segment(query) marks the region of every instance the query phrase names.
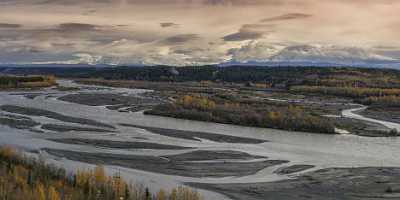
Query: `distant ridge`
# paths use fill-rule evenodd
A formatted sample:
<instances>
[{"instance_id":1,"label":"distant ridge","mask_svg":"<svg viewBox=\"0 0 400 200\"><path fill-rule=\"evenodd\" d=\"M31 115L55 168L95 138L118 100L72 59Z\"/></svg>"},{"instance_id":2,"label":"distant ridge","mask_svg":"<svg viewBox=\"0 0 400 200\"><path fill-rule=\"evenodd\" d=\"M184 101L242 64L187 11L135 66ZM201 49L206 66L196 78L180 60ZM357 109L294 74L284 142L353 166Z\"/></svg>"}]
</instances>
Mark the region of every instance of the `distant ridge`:
<instances>
[{"instance_id":1,"label":"distant ridge","mask_svg":"<svg viewBox=\"0 0 400 200\"><path fill-rule=\"evenodd\" d=\"M267 62L256 62L258 61L240 62L231 61L227 62L218 64L204 65L205 66L216 66L220 67L239 66L246 66L253 67L251 66L262 67L349 67L372 68L383 68L400 69L400 61L367 61L363 63L359 62L351 64L338 63L330 62L293 62L289 61L285 62L273 62L275 61ZM155 67L159 66L170 67L186 67L184 66L154 65L137 65L133 64L131 65L127 64L119 65L97 64L0 64L1 71L3 71L7 68L104 68L127 67Z\"/></svg>"},{"instance_id":2,"label":"distant ridge","mask_svg":"<svg viewBox=\"0 0 400 200\"><path fill-rule=\"evenodd\" d=\"M371 61L363 63L343 64L338 63L322 62L267 62L258 62L254 61L246 62L236 62L230 61L232 62L228 62L219 64L217 65L222 67L233 66L258 66L263 67L261 66L270 67L352 67L373 68L385 68L400 69L400 61L387 61L381 62L375 61Z\"/></svg>"}]
</instances>

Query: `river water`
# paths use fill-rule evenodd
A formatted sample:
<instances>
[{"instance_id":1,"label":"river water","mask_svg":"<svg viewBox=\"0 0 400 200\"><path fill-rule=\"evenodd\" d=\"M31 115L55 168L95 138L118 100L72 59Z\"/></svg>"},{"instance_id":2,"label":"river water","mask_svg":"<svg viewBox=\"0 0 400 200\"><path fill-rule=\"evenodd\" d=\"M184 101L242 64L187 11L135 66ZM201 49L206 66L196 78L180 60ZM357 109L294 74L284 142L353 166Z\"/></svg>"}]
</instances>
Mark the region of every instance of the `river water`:
<instances>
[{"instance_id":1,"label":"river water","mask_svg":"<svg viewBox=\"0 0 400 200\"><path fill-rule=\"evenodd\" d=\"M204 178L195 178L166 175L115 166L106 166L106 170L110 173L120 172L125 179L141 182L155 189L162 188L169 188L174 187L184 182L221 183L246 183L272 181L285 179L290 177L273 173L277 168L298 164L308 164L317 166L313 170L331 167L364 167L371 166L400 167L400 157L398 153L400 149L400 138L372 138L349 135L327 135L295 132L258 128L254 128L177 119L144 115L140 112L134 113L127 113L109 110L102 106L89 106L59 101L57 97L77 92L104 93L115 93L127 95L136 95L147 91L141 90L88 86L73 83L69 81L59 81L60 85L70 87L81 87L80 91L61 92L54 89L47 89L37 92L42 94L33 99L27 98L19 92L0 92L0 105L14 105L44 109L70 116L91 119L113 125L119 130L115 133L101 133L97 134L82 132L55 133L47 131L41 133L10 128L6 126L0 126L0 144L14 145L26 150L39 150L43 148L48 148L95 153L106 153L144 155L156 155L179 154L189 150L127 150L55 143L45 139L48 138L63 138L68 137L119 140L141 141L139 137L148 137L151 142L192 147L202 150L232 150L245 152L250 154L264 156L276 160L289 160L289 163L264 169L253 175L242 177ZM258 144L241 144L221 143L204 140L200 141L194 141L168 137L150 133L142 129L119 126L118 123L183 130L205 132L269 140L269 142ZM64 167L71 171L81 168L89 168L94 166L88 164L55 157L42 152L41 156L48 161ZM343 116L385 124L390 128L400 128L398 124L379 121L363 117L354 113L362 108L343 111ZM201 191L206 200L230 199L219 194L207 191ZM65 124L66 123L44 117L30 117L37 121L43 123Z\"/></svg>"}]
</instances>

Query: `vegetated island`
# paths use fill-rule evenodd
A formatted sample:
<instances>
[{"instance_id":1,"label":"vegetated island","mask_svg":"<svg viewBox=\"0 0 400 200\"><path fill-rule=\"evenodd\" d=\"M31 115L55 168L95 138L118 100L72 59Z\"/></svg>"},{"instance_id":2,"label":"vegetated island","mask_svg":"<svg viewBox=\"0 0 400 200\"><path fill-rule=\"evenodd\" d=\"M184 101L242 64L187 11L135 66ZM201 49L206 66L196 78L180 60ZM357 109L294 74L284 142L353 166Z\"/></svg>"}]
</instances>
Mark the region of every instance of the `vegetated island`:
<instances>
[{"instance_id":1,"label":"vegetated island","mask_svg":"<svg viewBox=\"0 0 400 200\"><path fill-rule=\"evenodd\" d=\"M56 85L56 81L55 77L51 75L41 76L37 75L27 76L16 76L4 75L0 75L0 90L24 89L36 89L54 86Z\"/></svg>"}]
</instances>

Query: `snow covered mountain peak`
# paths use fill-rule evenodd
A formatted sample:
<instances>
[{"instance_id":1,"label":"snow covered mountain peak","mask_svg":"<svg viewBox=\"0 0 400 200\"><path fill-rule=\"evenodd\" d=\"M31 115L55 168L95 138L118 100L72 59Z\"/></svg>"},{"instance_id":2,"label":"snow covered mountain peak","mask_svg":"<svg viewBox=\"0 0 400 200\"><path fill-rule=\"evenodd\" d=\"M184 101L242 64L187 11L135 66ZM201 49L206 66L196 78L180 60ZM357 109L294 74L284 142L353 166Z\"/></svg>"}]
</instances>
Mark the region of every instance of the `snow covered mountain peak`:
<instances>
[{"instance_id":1,"label":"snow covered mountain peak","mask_svg":"<svg viewBox=\"0 0 400 200\"><path fill-rule=\"evenodd\" d=\"M327 63L348 64L364 63L370 61L393 61L394 59L389 57L377 54L372 51L366 49L355 47L342 47L331 45L297 45L295 46L289 46L285 48L275 55L270 58L271 61L278 62L310 62L314 63L321 62Z\"/></svg>"}]
</instances>

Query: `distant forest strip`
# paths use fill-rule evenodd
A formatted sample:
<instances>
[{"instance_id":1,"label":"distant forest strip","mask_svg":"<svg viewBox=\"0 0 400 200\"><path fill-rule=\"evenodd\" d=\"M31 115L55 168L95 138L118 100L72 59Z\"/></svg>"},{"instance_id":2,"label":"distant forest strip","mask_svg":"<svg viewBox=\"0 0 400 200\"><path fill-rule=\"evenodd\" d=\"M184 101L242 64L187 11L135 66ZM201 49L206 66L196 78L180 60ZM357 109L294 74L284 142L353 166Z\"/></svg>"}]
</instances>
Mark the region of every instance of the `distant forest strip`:
<instances>
[{"instance_id":1,"label":"distant forest strip","mask_svg":"<svg viewBox=\"0 0 400 200\"><path fill-rule=\"evenodd\" d=\"M358 102L362 104L367 105L374 107L391 107L400 108L400 96L390 95L386 96L376 97L370 97L363 99L359 100Z\"/></svg>"},{"instance_id":2,"label":"distant forest strip","mask_svg":"<svg viewBox=\"0 0 400 200\"><path fill-rule=\"evenodd\" d=\"M348 97L358 98L369 97L375 97L380 96L378 97L389 96L399 96L400 94L400 89L395 88L391 89L373 88L366 88L344 87L336 87L316 86L294 86L290 88L290 91L296 93L304 93L308 94L310 93L314 93L326 95L330 95Z\"/></svg>"},{"instance_id":3,"label":"distant forest strip","mask_svg":"<svg viewBox=\"0 0 400 200\"><path fill-rule=\"evenodd\" d=\"M104 67L100 68L92 67L78 67L74 68L62 67L43 67L7 68L0 68L1 71L5 71L10 74L43 74L54 75L58 77L75 78L101 78L109 80L130 80L182 82L187 81L212 81L242 83L251 82L265 84L266 87L272 86L286 86L303 85L316 86L339 87L358 87L381 88L400 88L400 71L392 69L359 68L349 67L271 67L237 66L222 67L214 66L191 66L183 67L161 66L151 66L147 67Z\"/></svg>"},{"instance_id":4,"label":"distant forest strip","mask_svg":"<svg viewBox=\"0 0 400 200\"><path fill-rule=\"evenodd\" d=\"M78 170L76 174L67 175L65 170L32 158L25 157L10 147L0 147L0 199L9 200L20 200L29 198L31 200L198 200L202 199L199 193L191 189L185 187L181 187L168 191L162 189L155 193L151 193L150 190L143 185L139 184L128 183L123 180L119 174L112 176L106 176L103 166L98 166L93 170Z\"/></svg>"},{"instance_id":5,"label":"distant forest strip","mask_svg":"<svg viewBox=\"0 0 400 200\"><path fill-rule=\"evenodd\" d=\"M36 88L49 87L55 85L56 85L56 80L54 76L47 76L0 76L0 89L27 89Z\"/></svg>"}]
</instances>

